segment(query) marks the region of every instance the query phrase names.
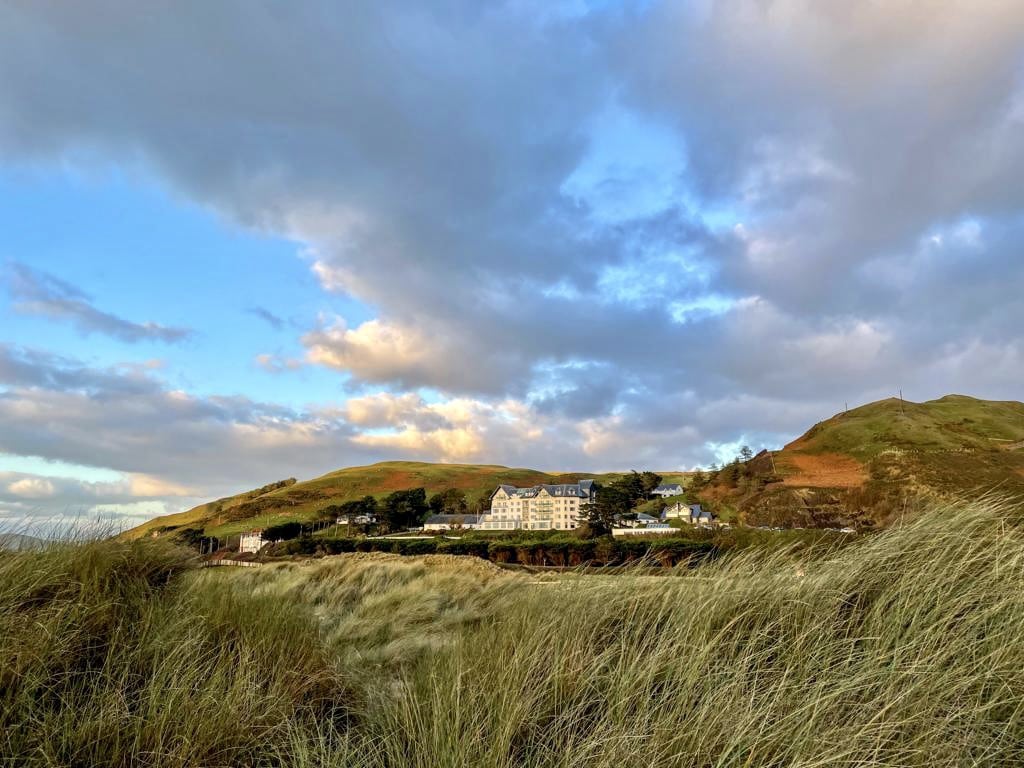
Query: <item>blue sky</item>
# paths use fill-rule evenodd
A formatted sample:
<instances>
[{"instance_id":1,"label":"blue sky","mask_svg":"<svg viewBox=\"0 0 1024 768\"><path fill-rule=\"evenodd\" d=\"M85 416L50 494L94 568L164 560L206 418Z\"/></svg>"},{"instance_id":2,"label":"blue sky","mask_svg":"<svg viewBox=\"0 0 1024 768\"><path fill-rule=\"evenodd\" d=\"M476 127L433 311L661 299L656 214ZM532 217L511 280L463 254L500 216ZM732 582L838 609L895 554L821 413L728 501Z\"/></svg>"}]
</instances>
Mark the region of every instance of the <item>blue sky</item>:
<instances>
[{"instance_id":1,"label":"blue sky","mask_svg":"<svg viewBox=\"0 0 1024 768\"><path fill-rule=\"evenodd\" d=\"M102 367L143 360L161 360L169 382L196 394L243 394L258 399L271 399L295 407L344 394L344 381L315 369L304 370L291 383L261 369L255 362L256 355L268 352L290 357L299 353L295 330L312 326L320 314L337 314L357 323L369 318L373 311L356 300L323 293L302 256L303 244L242 227L168 192L153 178L132 178L116 171L88 174L62 169L11 170L0 176L0 246L6 266L16 261L69 282L89 294L95 306L122 316L195 329L195 336L180 344L142 342L127 350L124 344L96 332L86 336L67 324L17 311L10 296L4 297L2 322L13 338L30 338L45 349ZM261 309L280 321L280 328L256 314Z\"/></svg>"},{"instance_id":2,"label":"blue sky","mask_svg":"<svg viewBox=\"0 0 1024 768\"><path fill-rule=\"evenodd\" d=\"M113 515L126 523L278 479L384 459L489 462L554 470L685 469L726 460L741 445L777 447L841 408L897 392L919 401L953 392L1019 400L1024 371L1021 235L1024 208L1024 11L1007 0L957 5L900 0L872 5L804 0L608 3L458 0L427 6L391 0L366 5L166 2L139 7L103 0L100 9L15 2L0 10L0 528L77 513Z\"/></svg>"}]
</instances>

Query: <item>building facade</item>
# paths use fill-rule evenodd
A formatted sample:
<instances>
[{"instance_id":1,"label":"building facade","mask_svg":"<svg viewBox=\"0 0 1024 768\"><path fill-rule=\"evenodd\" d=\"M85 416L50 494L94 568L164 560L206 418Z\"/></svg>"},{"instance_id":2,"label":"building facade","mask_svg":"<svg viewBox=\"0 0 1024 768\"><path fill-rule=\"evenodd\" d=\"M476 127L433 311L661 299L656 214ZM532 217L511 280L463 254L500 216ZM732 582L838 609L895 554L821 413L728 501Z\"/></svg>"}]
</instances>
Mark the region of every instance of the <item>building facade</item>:
<instances>
[{"instance_id":1,"label":"building facade","mask_svg":"<svg viewBox=\"0 0 1024 768\"><path fill-rule=\"evenodd\" d=\"M575 484L544 485L522 488L501 484L491 496L489 512L483 515L479 527L483 530L573 530L579 526L580 518L585 516L585 508L594 501L596 490L593 480L582 480Z\"/></svg>"},{"instance_id":2,"label":"building facade","mask_svg":"<svg viewBox=\"0 0 1024 768\"><path fill-rule=\"evenodd\" d=\"M423 527L424 531L472 530L480 527L480 522L481 516L474 515L440 514L428 517L424 523Z\"/></svg>"},{"instance_id":3,"label":"building facade","mask_svg":"<svg viewBox=\"0 0 1024 768\"><path fill-rule=\"evenodd\" d=\"M239 553L257 553L263 546L266 542L263 538L261 529L241 534L240 538L239 549Z\"/></svg>"}]
</instances>

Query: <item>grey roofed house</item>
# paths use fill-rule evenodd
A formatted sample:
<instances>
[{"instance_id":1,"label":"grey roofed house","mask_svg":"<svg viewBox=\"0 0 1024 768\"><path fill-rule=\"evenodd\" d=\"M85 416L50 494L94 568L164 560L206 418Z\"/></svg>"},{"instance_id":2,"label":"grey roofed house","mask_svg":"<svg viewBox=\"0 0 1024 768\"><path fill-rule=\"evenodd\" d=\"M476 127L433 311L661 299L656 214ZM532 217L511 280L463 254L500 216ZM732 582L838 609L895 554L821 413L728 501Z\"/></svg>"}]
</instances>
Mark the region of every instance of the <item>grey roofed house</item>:
<instances>
[{"instance_id":1,"label":"grey roofed house","mask_svg":"<svg viewBox=\"0 0 1024 768\"><path fill-rule=\"evenodd\" d=\"M708 511L703 509L700 504L695 504L690 506L691 516L692 521L701 523L705 522L709 523L713 521L713 515Z\"/></svg>"},{"instance_id":2,"label":"grey roofed house","mask_svg":"<svg viewBox=\"0 0 1024 768\"><path fill-rule=\"evenodd\" d=\"M672 496L681 495L684 491L681 484L676 483L672 484L662 484L658 486L651 491L651 495L655 496L659 496L664 498Z\"/></svg>"},{"instance_id":3,"label":"grey roofed house","mask_svg":"<svg viewBox=\"0 0 1024 768\"><path fill-rule=\"evenodd\" d=\"M645 513L638 513L635 519L637 522L648 523L657 522L658 518L652 516Z\"/></svg>"},{"instance_id":4,"label":"grey roofed house","mask_svg":"<svg viewBox=\"0 0 1024 768\"><path fill-rule=\"evenodd\" d=\"M501 485L494 491L503 490L510 496L521 498L535 498L543 489L552 497L575 497L583 499L591 499L594 494L594 480L588 479L570 484L545 484L528 487L518 487L506 484Z\"/></svg>"}]
</instances>

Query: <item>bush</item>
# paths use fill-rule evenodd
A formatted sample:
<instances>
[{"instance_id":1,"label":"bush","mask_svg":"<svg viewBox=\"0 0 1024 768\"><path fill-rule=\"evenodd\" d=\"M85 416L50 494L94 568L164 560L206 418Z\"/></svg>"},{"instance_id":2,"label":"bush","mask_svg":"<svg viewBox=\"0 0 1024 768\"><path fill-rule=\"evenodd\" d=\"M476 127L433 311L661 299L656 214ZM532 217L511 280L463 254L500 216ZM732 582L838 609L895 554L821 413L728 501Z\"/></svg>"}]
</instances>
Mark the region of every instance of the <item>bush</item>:
<instances>
[{"instance_id":1,"label":"bush","mask_svg":"<svg viewBox=\"0 0 1024 768\"><path fill-rule=\"evenodd\" d=\"M438 543L437 548L437 552L441 554L475 556L484 559L488 559L489 555L489 542L482 540L472 540L462 539L460 540L443 540Z\"/></svg>"},{"instance_id":2,"label":"bush","mask_svg":"<svg viewBox=\"0 0 1024 768\"><path fill-rule=\"evenodd\" d=\"M267 744L283 744L296 726L330 720L345 702L347 686L334 672L315 617L305 605L232 591L221 581L193 589L191 552L156 541L123 542L106 541L0 556L0 761L5 766L91 766L107 768L138 766L255 765L265 761Z\"/></svg>"},{"instance_id":3,"label":"bush","mask_svg":"<svg viewBox=\"0 0 1024 768\"><path fill-rule=\"evenodd\" d=\"M432 554L436 552L438 547L436 539L407 539L405 540L395 540L392 551L397 554L410 556Z\"/></svg>"},{"instance_id":4,"label":"bush","mask_svg":"<svg viewBox=\"0 0 1024 768\"><path fill-rule=\"evenodd\" d=\"M267 527L263 532L263 538L267 541L281 541L294 539L301 536L303 527L301 522L287 522Z\"/></svg>"}]
</instances>

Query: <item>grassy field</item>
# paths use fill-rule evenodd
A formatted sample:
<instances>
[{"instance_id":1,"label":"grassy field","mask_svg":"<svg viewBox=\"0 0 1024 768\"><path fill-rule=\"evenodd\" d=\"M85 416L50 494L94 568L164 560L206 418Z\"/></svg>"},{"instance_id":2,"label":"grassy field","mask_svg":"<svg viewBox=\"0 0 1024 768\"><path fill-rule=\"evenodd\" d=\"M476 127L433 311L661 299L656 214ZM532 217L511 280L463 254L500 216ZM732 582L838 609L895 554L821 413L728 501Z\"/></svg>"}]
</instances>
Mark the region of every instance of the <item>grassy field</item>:
<instances>
[{"instance_id":1,"label":"grassy field","mask_svg":"<svg viewBox=\"0 0 1024 768\"><path fill-rule=\"evenodd\" d=\"M988 501L942 509L837 550L753 550L708 566L664 576L521 575L472 558L355 555L253 568L195 569L187 554L160 541L111 541L0 556L0 766L560 766L647 766L1021 765L1024 751L1024 507Z\"/></svg>"},{"instance_id":2,"label":"grassy field","mask_svg":"<svg viewBox=\"0 0 1024 768\"><path fill-rule=\"evenodd\" d=\"M171 527L202 527L206 535L225 536L272 524L313 519L322 508L371 495L381 500L393 491L424 487L429 495L451 488L463 490L470 502L489 494L501 483L522 486L573 482L586 477L609 483L625 473L547 473L536 470L489 465L453 464L393 461L342 469L304 482L284 481L204 504L187 511L155 518L125 533L124 538L136 538ZM687 473L663 473L664 482L686 482Z\"/></svg>"}]
</instances>

